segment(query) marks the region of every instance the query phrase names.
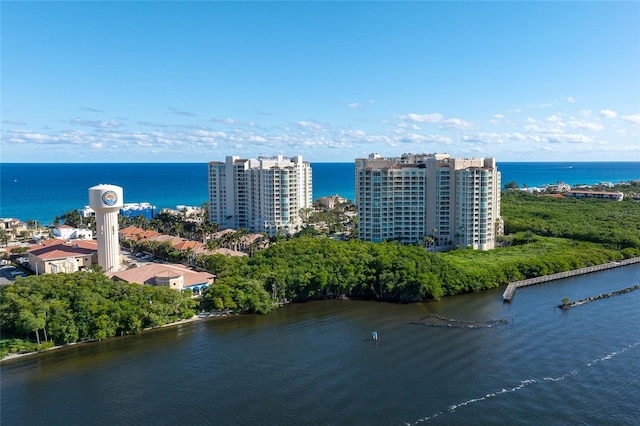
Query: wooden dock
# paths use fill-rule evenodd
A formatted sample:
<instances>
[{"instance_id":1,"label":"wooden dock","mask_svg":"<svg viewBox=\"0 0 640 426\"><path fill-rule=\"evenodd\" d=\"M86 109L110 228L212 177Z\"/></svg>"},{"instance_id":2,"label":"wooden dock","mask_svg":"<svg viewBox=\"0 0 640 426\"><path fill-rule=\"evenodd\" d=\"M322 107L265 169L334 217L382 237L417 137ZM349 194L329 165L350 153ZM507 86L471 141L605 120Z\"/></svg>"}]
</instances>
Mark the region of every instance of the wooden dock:
<instances>
[{"instance_id":1,"label":"wooden dock","mask_svg":"<svg viewBox=\"0 0 640 426\"><path fill-rule=\"evenodd\" d=\"M552 281L561 279L600 271L633 264L640 263L640 257L636 258L632 258L619 261L613 261L608 263L559 273L542 276L510 283L507 287L503 294L503 302L511 302L517 288L529 286Z\"/></svg>"}]
</instances>

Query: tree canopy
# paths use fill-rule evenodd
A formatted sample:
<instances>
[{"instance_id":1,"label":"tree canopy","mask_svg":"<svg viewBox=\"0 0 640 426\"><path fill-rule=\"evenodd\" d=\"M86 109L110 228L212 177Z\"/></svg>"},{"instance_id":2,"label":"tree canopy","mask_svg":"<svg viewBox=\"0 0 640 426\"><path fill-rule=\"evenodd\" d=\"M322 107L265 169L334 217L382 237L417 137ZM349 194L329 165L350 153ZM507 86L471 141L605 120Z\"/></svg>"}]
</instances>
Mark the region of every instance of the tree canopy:
<instances>
[{"instance_id":1,"label":"tree canopy","mask_svg":"<svg viewBox=\"0 0 640 426\"><path fill-rule=\"evenodd\" d=\"M39 344L41 338L59 344L107 338L112 336L138 333L145 328L159 326L179 320L193 317L197 303L191 299L188 293L180 292L164 287L114 282L101 273L87 272L77 272L72 274L47 274L19 279L13 284L5 285L0 288L0 325L4 338L8 335L20 338L36 337Z\"/></svg>"}]
</instances>

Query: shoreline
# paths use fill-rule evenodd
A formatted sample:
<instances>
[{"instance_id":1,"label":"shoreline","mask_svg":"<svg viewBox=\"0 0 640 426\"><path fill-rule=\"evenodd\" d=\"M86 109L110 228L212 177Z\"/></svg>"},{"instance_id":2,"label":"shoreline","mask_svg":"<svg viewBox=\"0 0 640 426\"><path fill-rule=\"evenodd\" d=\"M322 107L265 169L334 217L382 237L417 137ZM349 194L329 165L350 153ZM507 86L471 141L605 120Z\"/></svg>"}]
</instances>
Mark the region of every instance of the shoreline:
<instances>
[{"instance_id":1,"label":"shoreline","mask_svg":"<svg viewBox=\"0 0 640 426\"><path fill-rule=\"evenodd\" d=\"M174 322L154 327L143 328L139 333L110 337L102 340L109 340L115 338L121 338L123 337L140 335L147 332L164 328L171 327L216 318L228 317L231 314L211 315L203 317L196 313L192 318L184 319ZM14 353L10 353L0 359L0 364L4 363L4 362L44 353L65 348L72 346L89 344L99 342L100 340L87 340L87 341L67 343L62 345L57 345L53 347L37 351L32 352Z\"/></svg>"}]
</instances>

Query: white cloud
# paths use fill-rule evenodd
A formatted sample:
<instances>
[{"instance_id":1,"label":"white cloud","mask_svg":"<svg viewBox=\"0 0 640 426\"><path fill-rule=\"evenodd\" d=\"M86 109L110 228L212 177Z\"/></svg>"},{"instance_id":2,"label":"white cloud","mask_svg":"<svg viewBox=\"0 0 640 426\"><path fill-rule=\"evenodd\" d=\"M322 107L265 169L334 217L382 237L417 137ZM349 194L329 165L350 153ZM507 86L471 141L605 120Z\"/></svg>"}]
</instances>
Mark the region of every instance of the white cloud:
<instances>
[{"instance_id":1,"label":"white cloud","mask_svg":"<svg viewBox=\"0 0 640 426\"><path fill-rule=\"evenodd\" d=\"M296 124L301 127L318 131L322 131L326 129L320 124L315 122L309 121L298 121Z\"/></svg>"},{"instance_id":2,"label":"white cloud","mask_svg":"<svg viewBox=\"0 0 640 426\"><path fill-rule=\"evenodd\" d=\"M349 103L347 106L352 109L357 109L361 107L362 105L360 103L356 102L352 103Z\"/></svg>"},{"instance_id":3,"label":"white cloud","mask_svg":"<svg viewBox=\"0 0 640 426\"><path fill-rule=\"evenodd\" d=\"M566 98L566 101L569 103L574 103L576 101L574 97L570 96Z\"/></svg>"},{"instance_id":4,"label":"white cloud","mask_svg":"<svg viewBox=\"0 0 640 426\"><path fill-rule=\"evenodd\" d=\"M500 114L496 114L492 117L495 119L504 119L505 117L504 115Z\"/></svg>"},{"instance_id":5,"label":"white cloud","mask_svg":"<svg viewBox=\"0 0 640 426\"><path fill-rule=\"evenodd\" d=\"M76 117L70 120L71 124L92 127L96 129L109 129L122 127L125 125L117 121L87 120Z\"/></svg>"},{"instance_id":6,"label":"white cloud","mask_svg":"<svg viewBox=\"0 0 640 426\"><path fill-rule=\"evenodd\" d=\"M549 133L553 134L557 134L564 133L563 126L556 123L537 122L537 123L528 124L524 126L524 130L528 132L536 133L549 134Z\"/></svg>"},{"instance_id":7,"label":"white cloud","mask_svg":"<svg viewBox=\"0 0 640 426\"><path fill-rule=\"evenodd\" d=\"M103 144L99 142L97 143L93 143L91 144L92 148L99 149L101 149L103 146Z\"/></svg>"},{"instance_id":8,"label":"white cloud","mask_svg":"<svg viewBox=\"0 0 640 426\"><path fill-rule=\"evenodd\" d=\"M557 115L553 115L546 118L545 121L549 122L558 123L561 125L564 125L563 121L561 117Z\"/></svg>"},{"instance_id":9,"label":"white cloud","mask_svg":"<svg viewBox=\"0 0 640 426\"><path fill-rule=\"evenodd\" d=\"M613 110L604 109L600 111L600 113L601 115L606 118L614 118L617 116L617 112Z\"/></svg>"},{"instance_id":10,"label":"white cloud","mask_svg":"<svg viewBox=\"0 0 640 426\"><path fill-rule=\"evenodd\" d=\"M595 122L589 122L582 120L572 119L567 121L567 125L574 129L579 130L586 130L595 132L600 131L605 127L600 124Z\"/></svg>"},{"instance_id":11,"label":"white cloud","mask_svg":"<svg viewBox=\"0 0 640 426\"><path fill-rule=\"evenodd\" d=\"M547 141L550 143L570 143L583 144L590 143L594 141L593 139L585 135L581 134L559 134L548 137Z\"/></svg>"},{"instance_id":12,"label":"white cloud","mask_svg":"<svg viewBox=\"0 0 640 426\"><path fill-rule=\"evenodd\" d=\"M494 133L477 133L472 135L463 135L461 139L464 142L470 143L491 144L501 144L504 142L505 136L504 134Z\"/></svg>"},{"instance_id":13,"label":"white cloud","mask_svg":"<svg viewBox=\"0 0 640 426\"><path fill-rule=\"evenodd\" d=\"M168 107L168 108L170 112L176 115L183 116L196 116L196 114L186 111L175 108L176 107Z\"/></svg>"},{"instance_id":14,"label":"white cloud","mask_svg":"<svg viewBox=\"0 0 640 426\"><path fill-rule=\"evenodd\" d=\"M464 120L457 118L446 119L441 113L419 114L411 113L406 115L400 115L399 118L419 123L438 124L441 130L465 130L471 127L470 123Z\"/></svg>"},{"instance_id":15,"label":"white cloud","mask_svg":"<svg viewBox=\"0 0 640 426\"><path fill-rule=\"evenodd\" d=\"M640 115L636 115L631 115L621 116L624 120L634 124L640 124Z\"/></svg>"},{"instance_id":16,"label":"white cloud","mask_svg":"<svg viewBox=\"0 0 640 426\"><path fill-rule=\"evenodd\" d=\"M103 112L105 111L98 109L87 106L82 106L78 108L82 111L89 112L105 113Z\"/></svg>"},{"instance_id":17,"label":"white cloud","mask_svg":"<svg viewBox=\"0 0 640 426\"><path fill-rule=\"evenodd\" d=\"M469 122L456 118L452 118L454 119L448 119L443 121L441 126L440 128L442 129L455 130L465 130L470 128L471 126Z\"/></svg>"},{"instance_id":18,"label":"white cloud","mask_svg":"<svg viewBox=\"0 0 640 426\"><path fill-rule=\"evenodd\" d=\"M400 116L400 118L405 118L411 121L422 123L440 123L444 120L444 116L438 113L426 114L417 114L411 113L404 116Z\"/></svg>"}]
</instances>

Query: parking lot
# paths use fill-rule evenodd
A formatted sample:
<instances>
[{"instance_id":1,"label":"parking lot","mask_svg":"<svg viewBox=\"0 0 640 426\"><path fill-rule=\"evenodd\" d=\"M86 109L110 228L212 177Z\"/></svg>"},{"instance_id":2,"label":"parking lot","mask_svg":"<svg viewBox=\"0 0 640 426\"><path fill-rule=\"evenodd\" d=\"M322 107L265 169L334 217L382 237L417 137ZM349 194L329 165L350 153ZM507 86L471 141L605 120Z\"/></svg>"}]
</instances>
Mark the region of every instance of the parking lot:
<instances>
[{"instance_id":1,"label":"parking lot","mask_svg":"<svg viewBox=\"0 0 640 426\"><path fill-rule=\"evenodd\" d=\"M18 277L26 277L25 273L13 266L9 265L0 267L0 284L4 284L12 282Z\"/></svg>"},{"instance_id":2,"label":"parking lot","mask_svg":"<svg viewBox=\"0 0 640 426\"><path fill-rule=\"evenodd\" d=\"M151 263L156 262L163 262L160 260L154 260L152 255L148 254L140 253L132 253L128 251L122 250L121 253L122 260L125 265L132 266L132 265L141 266Z\"/></svg>"}]
</instances>

